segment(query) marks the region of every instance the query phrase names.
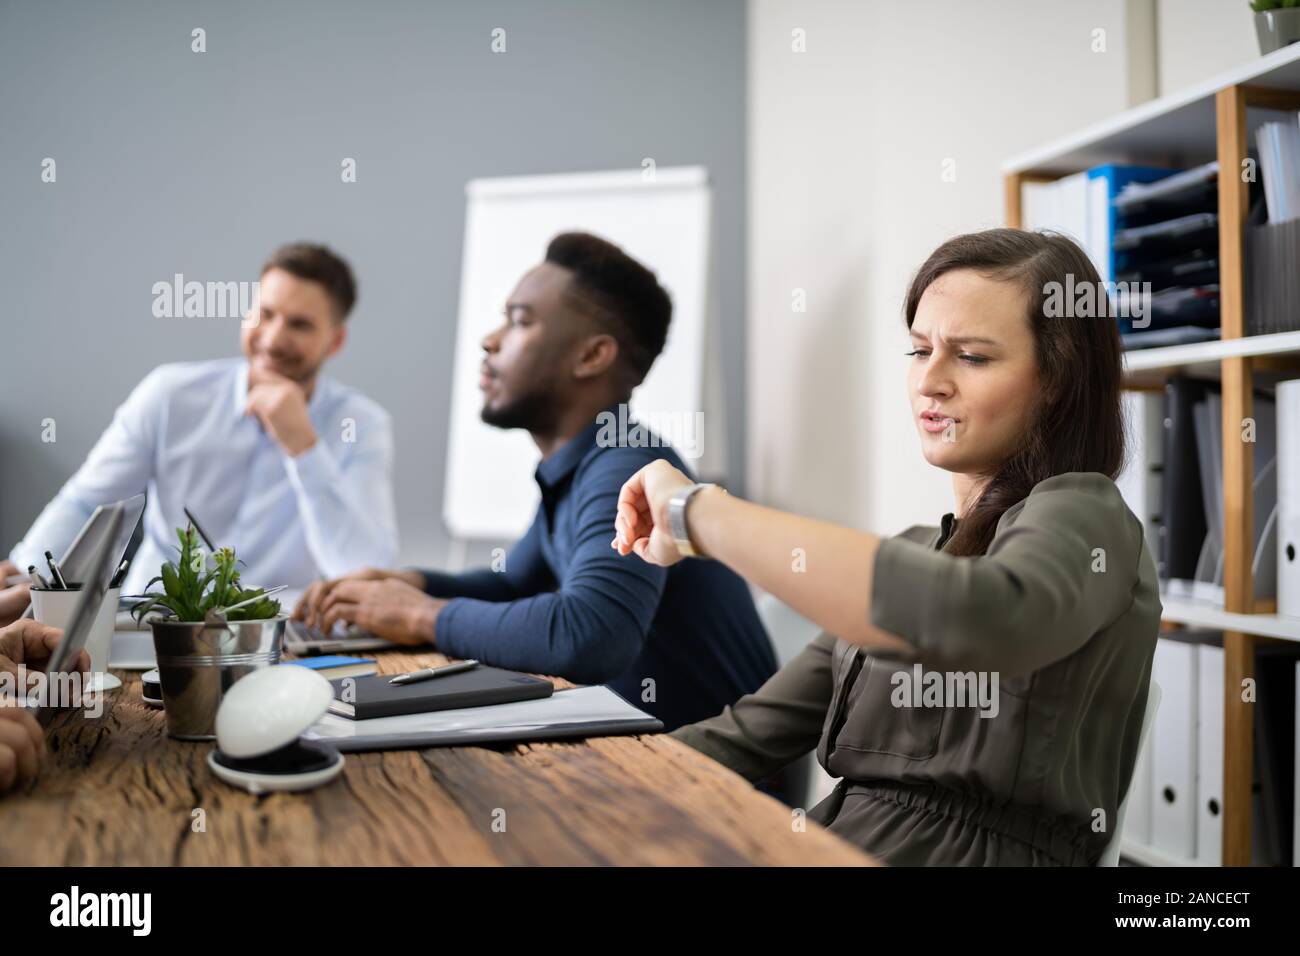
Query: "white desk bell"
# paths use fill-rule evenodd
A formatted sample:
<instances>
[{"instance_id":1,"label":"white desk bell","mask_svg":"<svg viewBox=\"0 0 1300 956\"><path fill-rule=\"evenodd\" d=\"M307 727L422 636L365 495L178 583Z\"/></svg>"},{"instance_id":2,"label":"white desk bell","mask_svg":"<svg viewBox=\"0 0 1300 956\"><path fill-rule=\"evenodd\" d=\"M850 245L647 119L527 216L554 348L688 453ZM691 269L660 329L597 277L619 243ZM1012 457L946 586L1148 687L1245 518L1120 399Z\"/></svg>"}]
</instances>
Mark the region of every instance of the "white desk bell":
<instances>
[{"instance_id":1,"label":"white desk bell","mask_svg":"<svg viewBox=\"0 0 1300 956\"><path fill-rule=\"evenodd\" d=\"M208 755L209 768L223 781L254 794L278 791L299 791L319 786L339 775L344 765L344 756L331 746L300 741L299 737L327 711L335 696L328 680L308 668L289 665L278 665L259 669L241 678L225 692L216 719L217 748Z\"/></svg>"}]
</instances>

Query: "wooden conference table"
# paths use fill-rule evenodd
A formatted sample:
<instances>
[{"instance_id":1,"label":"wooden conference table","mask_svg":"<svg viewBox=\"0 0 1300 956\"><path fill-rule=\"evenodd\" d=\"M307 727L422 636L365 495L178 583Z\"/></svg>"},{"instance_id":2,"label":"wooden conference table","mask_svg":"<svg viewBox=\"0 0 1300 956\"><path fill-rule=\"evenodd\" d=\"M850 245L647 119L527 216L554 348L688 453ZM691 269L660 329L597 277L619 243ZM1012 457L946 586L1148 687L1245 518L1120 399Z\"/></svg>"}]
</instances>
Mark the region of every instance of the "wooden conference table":
<instances>
[{"instance_id":1,"label":"wooden conference table","mask_svg":"<svg viewBox=\"0 0 1300 956\"><path fill-rule=\"evenodd\" d=\"M332 782L312 791L255 797L216 780L205 763L212 744L176 741L167 736L164 713L141 702L139 672L116 671L124 686L108 695L101 718L89 719L79 710L59 715L48 731L46 760L36 782L0 797L0 865L185 865L218 866L342 865L871 865L872 858L810 821L802 832L793 826L791 810L713 761L662 734L494 747L457 747L347 754L344 772ZM383 674L446 662L438 653L375 654Z\"/></svg>"}]
</instances>

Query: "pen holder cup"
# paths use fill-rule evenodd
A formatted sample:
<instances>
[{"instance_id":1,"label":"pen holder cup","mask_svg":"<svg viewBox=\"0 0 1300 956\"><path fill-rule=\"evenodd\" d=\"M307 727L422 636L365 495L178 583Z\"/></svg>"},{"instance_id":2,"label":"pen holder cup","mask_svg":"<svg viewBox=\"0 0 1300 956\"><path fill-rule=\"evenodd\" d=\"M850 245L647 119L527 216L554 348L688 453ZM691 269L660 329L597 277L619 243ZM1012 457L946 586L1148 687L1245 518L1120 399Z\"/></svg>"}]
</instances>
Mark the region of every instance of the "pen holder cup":
<instances>
[{"instance_id":1,"label":"pen holder cup","mask_svg":"<svg viewBox=\"0 0 1300 956\"><path fill-rule=\"evenodd\" d=\"M98 609L85 645L90 657L90 670L102 684L107 673L121 587L108 589ZM68 589L46 589L34 587L30 590L34 619L42 623L65 630L70 622L71 616L81 592L81 583L70 583Z\"/></svg>"},{"instance_id":2,"label":"pen holder cup","mask_svg":"<svg viewBox=\"0 0 1300 956\"><path fill-rule=\"evenodd\" d=\"M280 663L286 619L282 614L274 619L258 621L232 621L222 626L210 626L200 623L150 620L169 735L182 740L214 740L216 736L216 716L223 697L232 685L251 672Z\"/></svg>"},{"instance_id":3,"label":"pen holder cup","mask_svg":"<svg viewBox=\"0 0 1300 956\"><path fill-rule=\"evenodd\" d=\"M1251 336L1300 330L1300 285L1295 264L1300 255L1300 220L1289 220L1278 223L1266 223L1246 228L1244 235L1245 251L1244 302L1246 334ZM1300 18L1300 9L1294 8L1284 12L1293 12Z\"/></svg>"}]
</instances>

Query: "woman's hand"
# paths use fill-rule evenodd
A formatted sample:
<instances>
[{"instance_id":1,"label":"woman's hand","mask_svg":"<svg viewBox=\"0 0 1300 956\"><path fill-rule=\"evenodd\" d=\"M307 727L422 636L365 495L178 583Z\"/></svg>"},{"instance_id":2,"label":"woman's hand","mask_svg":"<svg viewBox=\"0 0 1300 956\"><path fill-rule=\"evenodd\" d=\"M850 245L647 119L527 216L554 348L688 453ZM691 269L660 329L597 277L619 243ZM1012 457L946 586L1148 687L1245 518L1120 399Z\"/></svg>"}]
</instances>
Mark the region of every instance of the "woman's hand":
<instances>
[{"instance_id":1,"label":"woman's hand","mask_svg":"<svg viewBox=\"0 0 1300 956\"><path fill-rule=\"evenodd\" d=\"M872 577L880 538L873 534L778 511L732 497L721 489L705 488L691 498L687 514L694 550L727 567L837 637L864 647L883 647L900 653L913 650L908 642L871 624ZM668 567L681 559L669 522L669 502L676 491L692 484L691 479L662 459L644 467L625 482L619 494L613 546L622 555L634 552L649 563Z\"/></svg>"},{"instance_id":2,"label":"woman's hand","mask_svg":"<svg viewBox=\"0 0 1300 956\"><path fill-rule=\"evenodd\" d=\"M682 558L672 534L668 513L669 500L678 489L692 485L692 480L665 460L659 459L642 468L625 483L620 492L615 523L616 536L610 545L623 555L633 552L649 563L668 567Z\"/></svg>"}]
</instances>

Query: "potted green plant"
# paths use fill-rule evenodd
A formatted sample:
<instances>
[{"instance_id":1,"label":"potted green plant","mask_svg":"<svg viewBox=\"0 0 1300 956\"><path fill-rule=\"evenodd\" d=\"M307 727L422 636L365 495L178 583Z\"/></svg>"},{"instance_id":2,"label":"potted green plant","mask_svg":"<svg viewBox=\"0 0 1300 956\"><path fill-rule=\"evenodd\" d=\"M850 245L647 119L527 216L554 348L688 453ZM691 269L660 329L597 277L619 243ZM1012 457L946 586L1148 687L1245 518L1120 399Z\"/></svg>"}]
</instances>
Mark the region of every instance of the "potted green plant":
<instances>
[{"instance_id":1,"label":"potted green plant","mask_svg":"<svg viewBox=\"0 0 1300 956\"><path fill-rule=\"evenodd\" d=\"M240 582L239 562L232 548L220 548L211 553L203 551L194 528L176 529L180 543L178 560L164 563L159 574L148 583L142 600L131 609L137 620L147 620L152 631L169 734L180 739L203 740L215 739L215 715L225 691L246 673L279 663L286 619L279 604L264 588L244 588ZM161 593L147 590L161 582Z\"/></svg>"},{"instance_id":2,"label":"potted green plant","mask_svg":"<svg viewBox=\"0 0 1300 956\"><path fill-rule=\"evenodd\" d=\"M1268 54L1300 40L1300 0L1250 0L1250 5L1255 14L1255 23L1258 42L1262 54Z\"/></svg>"}]
</instances>

